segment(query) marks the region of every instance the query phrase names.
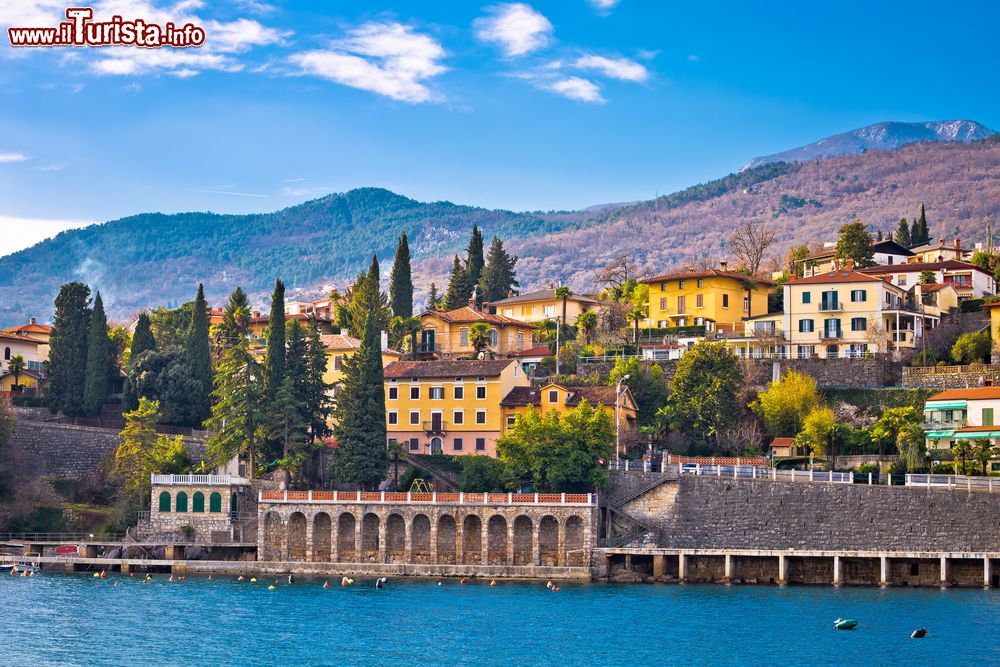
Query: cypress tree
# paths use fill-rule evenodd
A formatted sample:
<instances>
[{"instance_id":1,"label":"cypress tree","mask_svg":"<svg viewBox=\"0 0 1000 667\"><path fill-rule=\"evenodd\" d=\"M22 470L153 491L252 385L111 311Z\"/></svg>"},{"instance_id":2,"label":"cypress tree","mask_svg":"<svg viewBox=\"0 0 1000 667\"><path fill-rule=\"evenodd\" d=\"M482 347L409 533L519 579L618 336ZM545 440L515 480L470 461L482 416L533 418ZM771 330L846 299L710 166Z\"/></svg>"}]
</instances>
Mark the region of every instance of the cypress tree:
<instances>
[{"instance_id":1,"label":"cypress tree","mask_svg":"<svg viewBox=\"0 0 1000 667\"><path fill-rule=\"evenodd\" d=\"M250 315L250 309L248 297L241 287L237 287L230 296L223 310L223 321L217 328L217 344L220 350L230 347L238 342L239 338L246 336L246 321Z\"/></svg>"},{"instance_id":2,"label":"cypress tree","mask_svg":"<svg viewBox=\"0 0 1000 667\"><path fill-rule=\"evenodd\" d=\"M279 443L286 470L297 470L303 462L304 447L307 441L308 427L306 408L308 383L306 354L307 350L306 342L301 324L294 320L288 323L286 332L287 346L284 377L269 405L268 423L270 440Z\"/></svg>"},{"instance_id":3,"label":"cypress tree","mask_svg":"<svg viewBox=\"0 0 1000 667\"><path fill-rule=\"evenodd\" d=\"M83 399L83 412L88 415L97 415L101 410L107 398L112 354L111 342L108 336L108 325L100 292L96 292L93 308L90 318L87 342L86 372Z\"/></svg>"},{"instance_id":4,"label":"cypress tree","mask_svg":"<svg viewBox=\"0 0 1000 667\"><path fill-rule=\"evenodd\" d=\"M374 325L379 332L387 330L389 321L389 308L388 299L385 293L381 291L380 282L380 269L377 256L373 256L372 262L367 272L362 273L354 287L350 307L350 331L353 336L360 338L364 335L364 327L369 313L374 313Z\"/></svg>"},{"instance_id":5,"label":"cypress tree","mask_svg":"<svg viewBox=\"0 0 1000 667\"><path fill-rule=\"evenodd\" d=\"M909 247L913 243L909 226L906 217L900 219L895 237L896 238L896 242L905 247Z\"/></svg>"},{"instance_id":6,"label":"cypress tree","mask_svg":"<svg viewBox=\"0 0 1000 667\"><path fill-rule=\"evenodd\" d=\"M413 288L411 272L410 254L405 230L401 236L397 245L393 264L390 274L389 296L393 315L397 317L411 317L413 313Z\"/></svg>"},{"instance_id":7,"label":"cypress tree","mask_svg":"<svg viewBox=\"0 0 1000 667\"><path fill-rule=\"evenodd\" d=\"M207 305L204 295L203 285L199 284L191 321L185 343L185 359L193 377L201 384L202 390L191 400L198 406L195 416L199 423L207 419L211 413L211 394L213 386L212 379L213 372L211 354L209 346L209 330L207 310Z\"/></svg>"},{"instance_id":8,"label":"cypress tree","mask_svg":"<svg viewBox=\"0 0 1000 667\"><path fill-rule=\"evenodd\" d=\"M439 297L436 283L432 282L430 288L426 305L426 311L436 311L438 307Z\"/></svg>"},{"instance_id":9,"label":"cypress tree","mask_svg":"<svg viewBox=\"0 0 1000 667\"><path fill-rule=\"evenodd\" d=\"M338 396L335 412L337 423L334 430L338 445L335 460L339 476L342 480L367 489L374 489L379 482L385 478L387 468L385 402L383 385L384 379L379 330L375 322L375 313L369 312L360 346L355 354L344 360L343 365L344 376L342 389Z\"/></svg>"},{"instance_id":10,"label":"cypress tree","mask_svg":"<svg viewBox=\"0 0 1000 667\"><path fill-rule=\"evenodd\" d=\"M83 414L84 386L87 362L89 312L88 305L90 288L78 282L63 284L55 301L54 328L50 341L47 396L49 409L53 413L62 412L68 416L77 416Z\"/></svg>"},{"instance_id":11,"label":"cypress tree","mask_svg":"<svg viewBox=\"0 0 1000 667\"><path fill-rule=\"evenodd\" d=\"M317 321L312 319L306 342L306 364L307 368L306 407L307 418L312 439L316 440L329 434L330 430L327 423L330 412L330 400L327 393L330 387L324 379L327 369L328 360L325 347L322 342Z\"/></svg>"},{"instance_id":12,"label":"cypress tree","mask_svg":"<svg viewBox=\"0 0 1000 667\"><path fill-rule=\"evenodd\" d=\"M463 307L468 304L469 293L467 289L467 277L458 255L455 255L447 289L444 299L443 310L448 311Z\"/></svg>"},{"instance_id":13,"label":"cypress tree","mask_svg":"<svg viewBox=\"0 0 1000 667\"><path fill-rule=\"evenodd\" d=\"M266 354L264 364L265 395L268 405L274 402L285 378L286 354L286 328L284 308L284 285L280 279L275 281L275 287L272 295L270 312ZM267 444L269 458L273 459L282 457L282 444L278 438L269 436ZM275 424L269 423L269 432L272 436L277 428ZM270 418L274 413L268 413Z\"/></svg>"},{"instance_id":14,"label":"cypress tree","mask_svg":"<svg viewBox=\"0 0 1000 667\"><path fill-rule=\"evenodd\" d=\"M921 202L920 215L914 226L919 229L919 239L914 241L915 245L926 244L930 242L929 230L925 212L925 205Z\"/></svg>"},{"instance_id":15,"label":"cypress tree","mask_svg":"<svg viewBox=\"0 0 1000 667\"><path fill-rule=\"evenodd\" d=\"M248 457L251 476L255 475L261 440L261 431L265 416L264 375L261 366L250 351L247 338L236 329L237 335L225 349L214 378L212 414L206 425L217 433L207 441L209 459L217 464L223 464L236 455ZM233 320L238 325L245 317L239 316Z\"/></svg>"},{"instance_id":16,"label":"cypress tree","mask_svg":"<svg viewBox=\"0 0 1000 667\"><path fill-rule=\"evenodd\" d=\"M152 331L150 318L145 311L139 315L129 350L127 372L131 376L132 370L141 354L148 351L157 351L156 341ZM138 407L139 398L135 391L136 381L131 377L125 382L124 393L124 402L127 409L135 411Z\"/></svg>"},{"instance_id":17,"label":"cypress tree","mask_svg":"<svg viewBox=\"0 0 1000 667\"><path fill-rule=\"evenodd\" d=\"M483 270L479 285L479 296L484 301L496 301L507 297L510 292L517 294L516 288L520 285L516 279L515 266L518 258L510 256L503 247L502 241L498 238L494 237L489 251L486 265Z\"/></svg>"},{"instance_id":18,"label":"cypress tree","mask_svg":"<svg viewBox=\"0 0 1000 667\"><path fill-rule=\"evenodd\" d=\"M482 231L474 224L467 252L466 273L466 283L469 297L474 289L478 287L485 262L484 259L484 243ZM477 302L481 301L481 295L477 294Z\"/></svg>"}]
</instances>

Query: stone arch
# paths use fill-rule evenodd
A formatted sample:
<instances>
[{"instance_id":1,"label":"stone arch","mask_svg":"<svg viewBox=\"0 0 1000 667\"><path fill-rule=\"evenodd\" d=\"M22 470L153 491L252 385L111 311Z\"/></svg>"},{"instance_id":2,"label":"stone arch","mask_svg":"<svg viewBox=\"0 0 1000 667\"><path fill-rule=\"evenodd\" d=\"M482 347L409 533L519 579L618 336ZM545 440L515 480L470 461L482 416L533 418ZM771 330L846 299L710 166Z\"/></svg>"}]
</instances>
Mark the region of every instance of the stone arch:
<instances>
[{"instance_id":1,"label":"stone arch","mask_svg":"<svg viewBox=\"0 0 1000 667\"><path fill-rule=\"evenodd\" d=\"M404 518L399 514L394 512L389 515L386 520L386 535L385 540L386 556L387 562L403 562L405 558L406 534L406 524Z\"/></svg>"},{"instance_id":2,"label":"stone arch","mask_svg":"<svg viewBox=\"0 0 1000 667\"><path fill-rule=\"evenodd\" d=\"M325 512L318 512L313 519L313 539L312 560L318 562L329 562L331 559L331 545L332 523L330 515Z\"/></svg>"},{"instance_id":3,"label":"stone arch","mask_svg":"<svg viewBox=\"0 0 1000 667\"><path fill-rule=\"evenodd\" d=\"M437 562L445 564L457 564L456 540L457 532L457 527L455 518L449 514L443 514L438 518L437 537Z\"/></svg>"},{"instance_id":4,"label":"stone arch","mask_svg":"<svg viewBox=\"0 0 1000 667\"><path fill-rule=\"evenodd\" d=\"M212 513L222 513L222 498L221 494L217 492L212 492L209 498L209 511Z\"/></svg>"},{"instance_id":5,"label":"stone arch","mask_svg":"<svg viewBox=\"0 0 1000 667\"><path fill-rule=\"evenodd\" d=\"M431 563L431 525L429 517L422 513L414 515L410 528L411 556L412 563Z\"/></svg>"},{"instance_id":6,"label":"stone arch","mask_svg":"<svg viewBox=\"0 0 1000 667\"><path fill-rule=\"evenodd\" d=\"M356 526L357 522L355 517L352 513L346 512L342 512L338 518L337 543L337 560L341 562L352 562L356 560L356 553L357 549L356 540Z\"/></svg>"},{"instance_id":7,"label":"stone arch","mask_svg":"<svg viewBox=\"0 0 1000 667\"><path fill-rule=\"evenodd\" d=\"M474 514L469 514L463 518L463 533L462 562L465 564L480 564L482 559L482 522L479 516Z\"/></svg>"},{"instance_id":8,"label":"stone arch","mask_svg":"<svg viewBox=\"0 0 1000 667\"><path fill-rule=\"evenodd\" d=\"M513 565L529 565L533 564L534 529L532 519L525 515L518 515L513 522Z\"/></svg>"},{"instance_id":9,"label":"stone arch","mask_svg":"<svg viewBox=\"0 0 1000 667\"><path fill-rule=\"evenodd\" d=\"M270 511L265 515L264 522L264 552L261 558L266 561L270 561L283 560L281 555L283 535L283 522L279 513L275 511Z\"/></svg>"},{"instance_id":10,"label":"stone arch","mask_svg":"<svg viewBox=\"0 0 1000 667\"><path fill-rule=\"evenodd\" d=\"M494 515L490 517L487 526L487 564L494 565L503 565L507 563L508 522L504 516L500 515Z\"/></svg>"},{"instance_id":11,"label":"stone arch","mask_svg":"<svg viewBox=\"0 0 1000 667\"><path fill-rule=\"evenodd\" d=\"M379 547L380 538L379 540L380 519L375 513L366 513L362 519L361 534L361 554L364 560L374 561L378 559Z\"/></svg>"},{"instance_id":12,"label":"stone arch","mask_svg":"<svg viewBox=\"0 0 1000 667\"><path fill-rule=\"evenodd\" d=\"M559 563L559 555L558 534L559 528L557 519L551 515L546 515L540 520L538 530L538 540L540 564L544 566L557 566Z\"/></svg>"},{"instance_id":13,"label":"stone arch","mask_svg":"<svg viewBox=\"0 0 1000 667\"><path fill-rule=\"evenodd\" d=\"M166 491L162 491L159 495L158 500L158 508L160 512L171 512L171 498L170 493Z\"/></svg>"},{"instance_id":14,"label":"stone arch","mask_svg":"<svg viewBox=\"0 0 1000 667\"><path fill-rule=\"evenodd\" d=\"M586 567L584 547L584 524L582 518L577 515L572 515L566 519L565 526L565 535L564 539L565 545L564 564L568 566Z\"/></svg>"},{"instance_id":15,"label":"stone arch","mask_svg":"<svg viewBox=\"0 0 1000 667\"><path fill-rule=\"evenodd\" d=\"M204 513L205 509L205 497L203 492L198 491L193 494L192 501L192 512L197 513Z\"/></svg>"},{"instance_id":16,"label":"stone arch","mask_svg":"<svg viewBox=\"0 0 1000 667\"><path fill-rule=\"evenodd\" d=\"M186 492L182 491L176 495L176 500L175 511L184 513L188 512L188 497Z\"/></svg>"},{"instance_id":17,"label":"stone arch","mask_svg":"<svg viewBox=\"0 0 1000 667\"><path fill-rule=\"evenodd\" d=\"M289 518L287 531L288 533L288 561L306 561L306 533L307 523L305 515L300 512L293 512Z\"/></svg>"}]
</instances>

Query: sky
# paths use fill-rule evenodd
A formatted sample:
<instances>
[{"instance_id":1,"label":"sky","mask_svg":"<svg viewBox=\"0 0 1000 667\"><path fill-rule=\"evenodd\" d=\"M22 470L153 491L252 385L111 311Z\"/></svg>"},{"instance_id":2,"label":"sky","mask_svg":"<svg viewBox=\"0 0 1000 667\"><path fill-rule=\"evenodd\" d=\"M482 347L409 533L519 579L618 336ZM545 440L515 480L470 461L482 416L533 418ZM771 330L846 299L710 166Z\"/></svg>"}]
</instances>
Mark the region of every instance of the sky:
<instances>
[{"instance_id":1,"label":"sky","mask_svg":"<svg viewBox=\"0 0 1000 667\"><path fill-rule=\"evenodd\" d=\"M206 210L229 213L274 211L325 194L376 185L425 202L439 200L513 210L559 210L650 198L733 172L755 156L777 152L875 122L971 119L1000 130L1000 54L993 34L1000 16L1000 2L844 1L834 3L629 0L534 0L524 3L221 0L93 0L95 16L201 25L206 44L185 49L125 47L14 49L7 39L7 27L54 27L67 6L55 0L2 0L0 24L0 256L67 228L148 211Z\"/></svg>"}]
</instances>

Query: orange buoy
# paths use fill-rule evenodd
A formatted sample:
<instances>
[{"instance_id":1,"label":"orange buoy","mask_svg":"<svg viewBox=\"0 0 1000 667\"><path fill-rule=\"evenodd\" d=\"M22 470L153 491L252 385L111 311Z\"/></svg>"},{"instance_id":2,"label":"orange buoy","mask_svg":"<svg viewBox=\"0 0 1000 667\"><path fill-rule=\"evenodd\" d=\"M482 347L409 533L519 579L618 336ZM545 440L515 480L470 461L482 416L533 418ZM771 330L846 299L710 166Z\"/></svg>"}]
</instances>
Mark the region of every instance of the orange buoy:
<instances>
[{"instance_id":1,"label":"orange buoy","mask_svg":"<svg viewBox=\"0 0 1000 667\"><path fill-rule=\"evenodd\" d=\"M185 580L186 578L185 576L181 576L180 575L179 580Z\"/></svg>"},{"instance_id":2,"label":"orange buoy","mask_svg":"<svg viewBox=\"0 0 1000 667\"><path fill-rule=\"evenodd\" d=\"M211 575L209 575L208 578L209 581L213 580L213 576Z\"/></svg>"},{"instance_id":3,"label":"orange buoy","mask_svg":"<svg viewBox=\"0 0 1000 667\"><path fill-rule=\"evenodd\" d=\"M323 585L324 590L329 588L329 584L328 581L325 581Z\"/></svg>"},{"instance_id":4,"label":"orange buoy","mask_svg":"<svg viewBox=\"0 0 1000 667\"><path fill-rule=\"evenodd\" d=\"M131 574L130 572L130 577L134 577L134 572L132 572Z\"/></svg>"},{"instance_id":5,"label":"orange buoy","mask_svg":"<svg viewBox=\"0 0 1000 667\"><path fill-rule=\"evenodd\" d=\"M100 578L104 579L107 576L105 571L103 569L100 573Z\"/></svg>"},{"instance_id":6,"label":"orange buoy","mask_svg":"<svg viewBox=\"0 0 1000 667\"><path fill-rule=\"evenodd\" d=\"M468 579L464 577L460 580L461 585L462 584L466 584L468 583Z\"/></svg>"},{"instance_id":7,"label":"orange buoy","mask_svg":"<svg viewBox=\"0 0 1000 667\"><path fill-rule=\"evenodd\" d=\"M497 585L496 581L495 579L491 581L490 586L492 587L496 587Z\"/></svg>"}]
</instances>

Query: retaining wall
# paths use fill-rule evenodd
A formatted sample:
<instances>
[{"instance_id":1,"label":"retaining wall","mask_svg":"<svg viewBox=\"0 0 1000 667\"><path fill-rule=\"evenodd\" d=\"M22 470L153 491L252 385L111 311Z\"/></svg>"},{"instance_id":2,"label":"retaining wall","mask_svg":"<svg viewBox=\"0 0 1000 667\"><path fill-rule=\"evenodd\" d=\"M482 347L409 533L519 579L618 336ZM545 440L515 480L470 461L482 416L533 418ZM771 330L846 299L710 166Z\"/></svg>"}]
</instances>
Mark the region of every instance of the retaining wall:
<instances>
[{"instance_id":1,"label":"retaining wall","mask_svg":"<svg viewBox=\"0 0 1000 667\"><path fill-rule=\"evenodd\" d=\"M973 388L983 386L988 383L995 385L1000 385L1000 364L976 364L974 365L954 366L904 367L902 371L903 386L909 388L932 388L939 389L962 388Z\"/></svg>"}]
</instances>

